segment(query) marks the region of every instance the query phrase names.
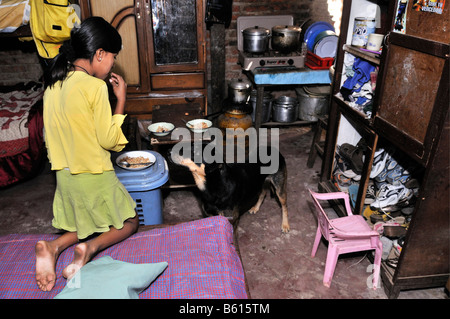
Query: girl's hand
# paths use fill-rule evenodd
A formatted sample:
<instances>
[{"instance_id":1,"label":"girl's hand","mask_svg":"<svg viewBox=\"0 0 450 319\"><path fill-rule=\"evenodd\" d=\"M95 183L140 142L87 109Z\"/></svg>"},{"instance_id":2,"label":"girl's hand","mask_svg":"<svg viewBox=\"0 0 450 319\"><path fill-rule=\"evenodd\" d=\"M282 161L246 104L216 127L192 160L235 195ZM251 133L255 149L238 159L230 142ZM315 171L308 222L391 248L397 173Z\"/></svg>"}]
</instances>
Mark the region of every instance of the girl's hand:
<instances>
[{"instance_id":1,"label":"girl's hand","mask_svg":"<svg viewBox=\"0 0 450 319\"><path fill-rule=\"evenodd\" d=\"M123 78L119 75L111 72L111 75L109 81L112 85L113 91L117 99L125 101L126 97L127 85Z\"/></svg>"},{"instance_id":2,"label":"girl's hand","mask_svg":"<svg viewBox=\"0 0 450 319\"><path fill-rule=\"evenodd\" d=\"M111 72L111 75L109 81L111 84L113 89L114 95L115 95L117 99L117 103L116 108L114 113L117 114L123 114L125 105L127 89L127 85L123 78L119 75Z\"/></svg>"}]
</instances>

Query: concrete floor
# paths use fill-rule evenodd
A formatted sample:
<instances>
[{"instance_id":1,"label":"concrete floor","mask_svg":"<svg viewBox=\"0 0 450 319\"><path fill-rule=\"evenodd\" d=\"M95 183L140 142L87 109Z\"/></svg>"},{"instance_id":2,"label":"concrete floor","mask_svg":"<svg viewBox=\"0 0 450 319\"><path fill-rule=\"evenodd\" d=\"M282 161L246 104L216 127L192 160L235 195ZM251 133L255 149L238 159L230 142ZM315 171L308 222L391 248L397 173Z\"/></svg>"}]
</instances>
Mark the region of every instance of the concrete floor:
<instances>
[{"instance_id":1,"label":"concrete floor","mask_svg":"<svg viewBox=\"0 0 450 319\"><path fill-rule=\"evenodd\" d=\"M370 264L364 254L359 254L339 257L331 287L327 288L322 285L322 281L327 250L325 243L321 243L315 258L310 256L317 225L311 206L307 189L317 190L321 160L317 159L313 168L307 168L306 163L313 135L310 127L293 127L280 129L280 149L287 161L288 173L288 205L291 230L288 234L281 234L281 209L275 198L267 196L259 212L254 215L246 214L242 216L238 228L239 247L251 297L261 299L387 299L384 289L375 290L368 288L366 283L370 275L367 270ZM30 180L0 191L0 236L12 233L56 233L51 225L52 213L52 201L55 185L54 176L47 165L40 175ZM180 189L168 192L164 191L164 223L181 222L201 218L200 205L192 189ZM448 299L443 287L433 289L402 291L398 299Z\"/></svg>"}]
</instances>

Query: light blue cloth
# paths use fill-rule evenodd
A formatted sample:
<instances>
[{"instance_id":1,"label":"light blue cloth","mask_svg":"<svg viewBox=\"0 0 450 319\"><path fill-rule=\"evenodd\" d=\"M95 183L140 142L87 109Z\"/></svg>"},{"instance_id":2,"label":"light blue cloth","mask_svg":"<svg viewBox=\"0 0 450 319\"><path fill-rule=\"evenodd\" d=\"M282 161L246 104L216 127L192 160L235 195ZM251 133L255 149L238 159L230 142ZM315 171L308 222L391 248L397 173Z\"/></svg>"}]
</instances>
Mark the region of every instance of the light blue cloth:
<instances>
[{"instance_id":1,"label":"light blue cloth","mask_svg":"<svg viewBox=\"0 0 450 319\"><path fill-rule=\"evenodd\" d=\"M59 294L55 296L55 299L139 299L138 295L150 285L168 266L167 262L135 264L112 259L110 256L104 256L96 260L90 262L85 265L68 281L66 286Z\"/></svg>"},{"instance_id":2,"label":"light blue cloth","mask_svg":"<svg viewBox=\"0 0 450 319\"><path fill-rule=\"evenodd\" d=\"M257 69L253 70L254 80L255 84L260 85L291 85L314 84L330 84L332 79L330 73L328 69L324 70L312 70L308 68L296 69L298 70L277 72L275 71L277 70L269 71L266 68L264 72Z\"/></svg>"}]
</instances>

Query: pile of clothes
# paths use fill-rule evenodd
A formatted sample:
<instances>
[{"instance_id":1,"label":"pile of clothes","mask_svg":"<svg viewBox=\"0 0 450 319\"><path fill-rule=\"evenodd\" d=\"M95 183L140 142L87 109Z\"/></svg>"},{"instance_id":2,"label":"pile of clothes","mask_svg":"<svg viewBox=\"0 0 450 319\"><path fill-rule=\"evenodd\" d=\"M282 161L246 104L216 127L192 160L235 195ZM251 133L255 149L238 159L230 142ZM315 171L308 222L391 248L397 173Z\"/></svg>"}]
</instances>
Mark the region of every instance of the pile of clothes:
<instances>
[{"instance_id":1,"label":"pile of clothes","mask_svg":"<svg viewBox=\"0 0 450 319\"><path fill-rule=\"evenodd\" d=\"M348 102L350 106L365 114L367 118L370 118L372 113L373 97L378 70L376 66L365 60L352 56L354 55L347 54L344 61L345 71L347 78L341 87L340 92L344 100Z\"/></svg>"}]
</instances>

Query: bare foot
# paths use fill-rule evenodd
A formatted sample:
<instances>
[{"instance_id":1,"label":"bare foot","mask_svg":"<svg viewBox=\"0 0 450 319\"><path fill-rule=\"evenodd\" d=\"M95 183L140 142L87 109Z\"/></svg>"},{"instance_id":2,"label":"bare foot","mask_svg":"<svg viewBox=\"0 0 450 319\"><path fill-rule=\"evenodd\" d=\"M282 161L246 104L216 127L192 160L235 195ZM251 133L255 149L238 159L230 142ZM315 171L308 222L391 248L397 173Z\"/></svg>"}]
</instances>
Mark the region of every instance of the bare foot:
<instances>
[{"instance_id":1,"label":"bare foot","mask_svg":"<svg viewBox=\"0 0 450 319\"><path fill-rule=\"evenodd\" d=\"M56 282L56 274L55 270L56 258L56 251L49 242L43 241L38 241L35 246L36 262L36 282L39 288L44 291L50 291L54 286Z\"/></svg>"},{"instance_id":2,"label":"bare foot","mask_svg":"<svg viewBox=\"0 0 450 319\"><path fill-rule=\"evenodd\" d=\"M63 277L69 280L89 261L92 255L89 251L87 243L81 243L74 248L74 258L71 264L70 264L64 269L62 273Z\"/></svg>"}]
</instances>

